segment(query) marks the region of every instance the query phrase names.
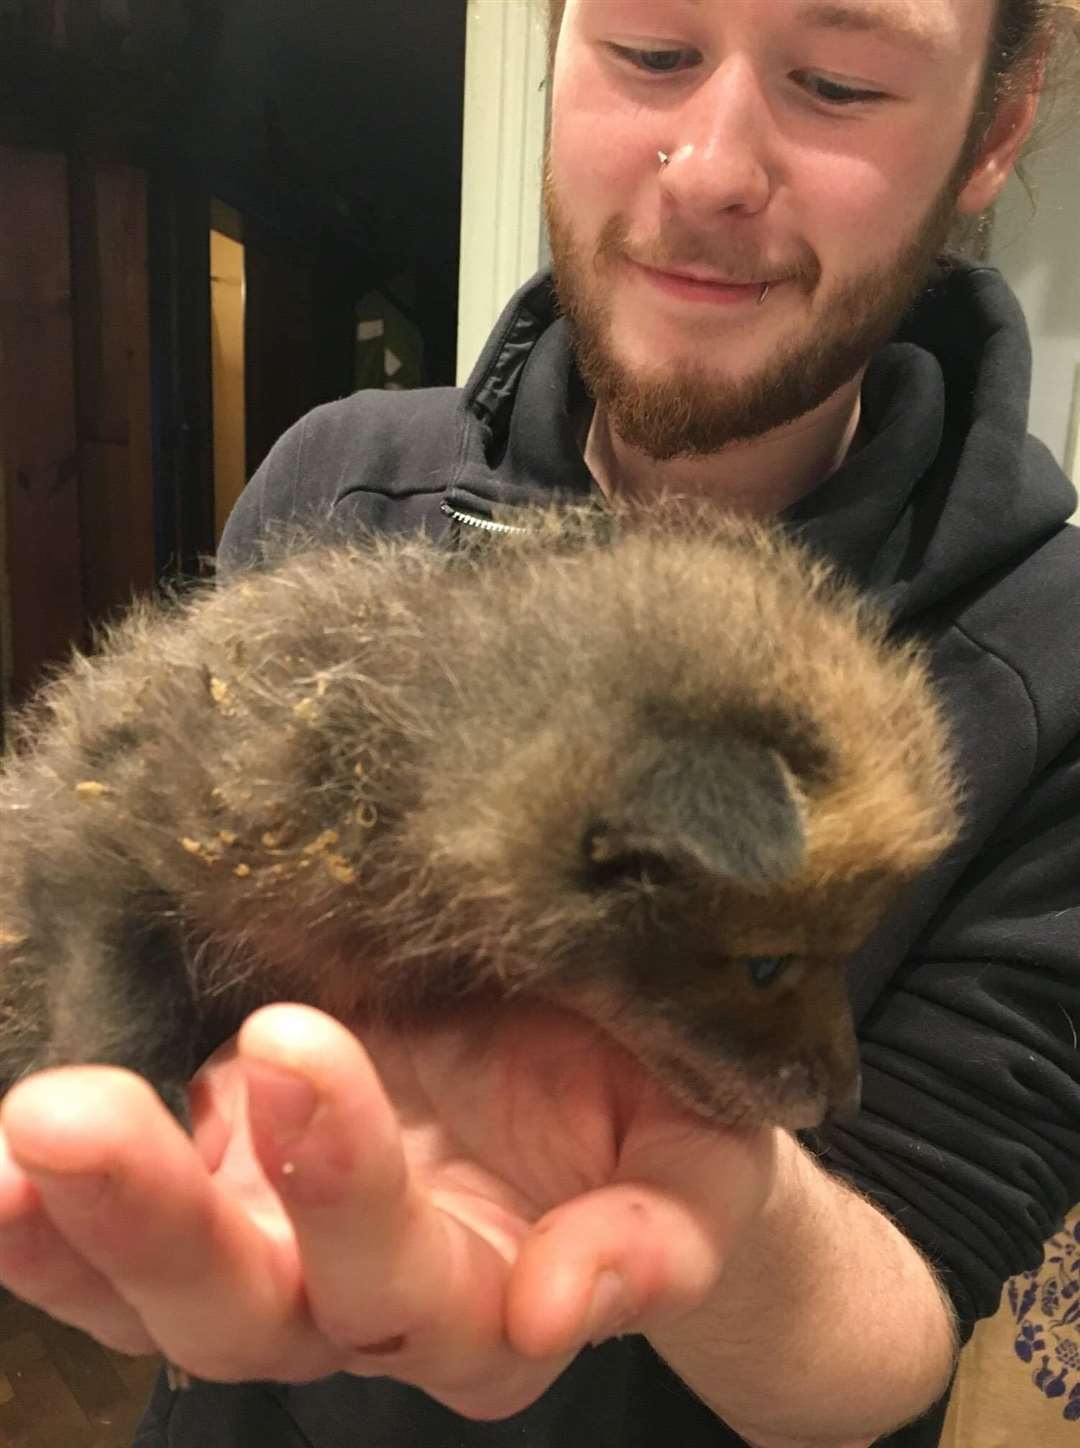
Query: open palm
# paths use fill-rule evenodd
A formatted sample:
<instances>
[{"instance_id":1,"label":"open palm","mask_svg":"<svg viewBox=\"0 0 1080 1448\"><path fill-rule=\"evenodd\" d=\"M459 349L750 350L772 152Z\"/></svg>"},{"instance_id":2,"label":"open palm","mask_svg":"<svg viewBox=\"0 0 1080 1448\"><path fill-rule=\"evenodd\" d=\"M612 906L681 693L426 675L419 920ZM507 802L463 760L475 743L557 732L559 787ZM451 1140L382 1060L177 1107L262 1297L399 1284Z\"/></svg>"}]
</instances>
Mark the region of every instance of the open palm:
<instances>
[{"instance_id":1,"label":"open palm","mask_svg":"<svg viewBox=\"0 0 1080 1448\"><path fill-rule=\"evenodd\" d=\"M143 1080L102 1066L42 1073L18 1085L0 1109L0 1280L21 1296L125 1351L161 1351L197 1377L305 1381L337 1371L390 1376L415 1384L467 1417L504 1417L535 1401L585 1342L620 1330L649 1331L693 1311L716 1285L727 1257L768 1194L774 1161L771 1131L743 1134L708 1130L665 1097L621 1050L585 1021L538 1006L469 1011L431 1031L404 1035L364 1031L361 1040L332 1019L304 1006L275 1006L256 1013L193 1082L194 1143L181 1131Z\"/></svg>"}]
</instances>

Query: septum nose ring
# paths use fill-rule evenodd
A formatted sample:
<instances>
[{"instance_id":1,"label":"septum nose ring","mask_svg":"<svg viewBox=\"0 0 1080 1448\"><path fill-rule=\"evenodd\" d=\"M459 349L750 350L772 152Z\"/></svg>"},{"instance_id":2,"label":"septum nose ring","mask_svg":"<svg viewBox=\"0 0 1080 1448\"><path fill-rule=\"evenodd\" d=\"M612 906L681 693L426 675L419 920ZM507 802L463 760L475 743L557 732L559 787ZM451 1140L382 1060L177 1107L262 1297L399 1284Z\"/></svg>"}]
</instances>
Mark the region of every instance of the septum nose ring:
<instances>
[{"instance_id":1,"label":"septum nose ring","mask_svg":"<svg viewBox=\"0 0 1080 1448\"><path fill-rule=\"evenodd\" d=\"M661 169L667 167L670 162L670 155L662 151L658 151L657 154Z\"/></svg>"}]
</instances>

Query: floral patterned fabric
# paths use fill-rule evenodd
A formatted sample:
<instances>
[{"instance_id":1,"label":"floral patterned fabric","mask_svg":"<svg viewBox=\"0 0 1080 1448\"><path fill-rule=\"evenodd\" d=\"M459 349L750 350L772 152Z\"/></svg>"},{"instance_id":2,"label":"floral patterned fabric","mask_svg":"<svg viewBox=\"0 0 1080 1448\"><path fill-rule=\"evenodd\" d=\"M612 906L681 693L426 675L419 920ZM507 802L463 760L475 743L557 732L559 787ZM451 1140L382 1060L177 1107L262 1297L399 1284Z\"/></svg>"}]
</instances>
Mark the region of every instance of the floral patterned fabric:
<instances>
[{"instance_id":1,"label":"floral patterned fabric","mask_svg":"<svg viewBox=\"0 0 1080 1448\"><path fill-rule=\"evenodd\" d=\"M1080 1448L1080 1206L1069 1215L1061 1231L1048 1242L1042 1265L1007 1282L997 1316L980 1324L963 1354L942 1442L945 1448Z\"/></svg>"}]
</instances>

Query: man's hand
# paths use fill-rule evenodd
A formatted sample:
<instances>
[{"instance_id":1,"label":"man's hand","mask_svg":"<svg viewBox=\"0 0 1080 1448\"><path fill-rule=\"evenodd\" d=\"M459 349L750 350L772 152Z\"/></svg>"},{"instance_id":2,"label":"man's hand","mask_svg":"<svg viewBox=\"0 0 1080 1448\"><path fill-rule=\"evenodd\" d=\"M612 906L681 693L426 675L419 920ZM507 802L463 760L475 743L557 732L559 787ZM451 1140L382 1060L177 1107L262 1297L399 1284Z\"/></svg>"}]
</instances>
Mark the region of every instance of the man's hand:
<instances>
[{"instance_id":1,"label":"man's hand","mask_svg":"<svg viewBox=\"0 0 1080 1448\"><path fill-rule=\"evenodd\" d=\"M669 1328L704 1303L768 1197L776 1174L777 1132L721 1133L704 1128L658 1091L619 1048L579 1019L543 1009L471 1013L428 1033L400 1036L363 1032L363 1043L336 1021L304 1006L274 1006L256 1013L192 1083L193 1142L139 1077L106 1067L80 1067L41 1073L15 1086L0 1110L0 1278L13 1292L122 1351L160 1352L193 1375L207 1379L305 1381L339 1371L394 1377L418 1386L456 1411L473 1418L507 1417L537 1399L584 1343L615 1333Z\"/></svg>"}]
</instances>

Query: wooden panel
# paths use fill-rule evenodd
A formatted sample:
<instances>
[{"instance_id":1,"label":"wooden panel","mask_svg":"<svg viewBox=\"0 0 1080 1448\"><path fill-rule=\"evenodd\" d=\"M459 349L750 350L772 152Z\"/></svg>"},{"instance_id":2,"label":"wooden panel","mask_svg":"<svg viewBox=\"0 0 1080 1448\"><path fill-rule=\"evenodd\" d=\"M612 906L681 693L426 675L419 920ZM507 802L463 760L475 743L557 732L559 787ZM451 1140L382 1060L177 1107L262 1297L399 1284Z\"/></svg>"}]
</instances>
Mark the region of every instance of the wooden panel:
<instances>
[{"instance_id":1,"label":"wooden panel","mask_svg":"<svg viewBox=\"0 0 1080 1448\"><path fill-rule=\"evenodd\" d=\"M17 25L16 35L62 48L67 44L70 21L91 8L86 0L23 0L23 4L12 18Z\"/></svg>"},{"instance_id":2,"label":"wooden panel","mask_svg":"<svg viewBox=\"0 0 1080 1448\"><path fill-rule=\"evenodd\" d=\"M4 1372L13 1389L12 1399L0 1409L0 1432L14 1428L20 1438L29 1444L54 1441L70 1444L72 1448L91 1448L91 1431L87 1418L48 1355L42 1338L36 1332L25 1332L3 1343ZM31 1424L33 1437L26 1436Z\"/></svg>"},{"instance_id":3,"label":"wooden panel","mask_svg":"<svg viewBox=\"0 0 1080 1448\"><path fill-rule=\"evenodd\" d=\"M150 372L149 299L146 183L142 172L126 166L78 160L72 174L73 256L80 454L82 466L81 513L84 600L88 619L95 623L138 593L152 589L155 578Z\"/></svg>"},{"instance_id":4,"label":"wooden panel","mask_svg":"<svg viewBox=\"0 0 1080 1448\"><path fill-rule=\"evenodd\" d=\"M27 691L47 662L63 658L84 629L80 582L80 540L67 173L63 156L0 147L0 398L0 465L5 475L6 545L10 589L11 679L15 697Z\"/></svg>"},{"instance_id":5,"label":"wooden panel","mask_svg":"<svg viewBox=\"0 0 1080 1448\"><path fill-rule=\"evenodd\" d=\"M245 293L244 245L216 229L211 234L211 270L212 290L215 543L219 540L225 524L247 480L246 455L244 325Z\"/></svg>"},{"instance_id":6,"label":"wooden panel","mask_svg":"<svg viewBox=\"0 0 1080 1448\"><path fill-rule=\"evenodd\" d=\"M4 745L6 720L12 703L13 667L13 651L12 589L8 563L9 550L8 543L7 480L2 434L0 434L0 750ZM0 364L2 364L3 328L0 322Z\"/></svg>"},{"instance_id":7,"label":"wooden panel","mask_svg":"<svg viewBox=\"0 0 1080 1448\"><path fill-rule=\"evenodd\" d=\"M159 1357L129 1358L100 1346L91 1337L53 1320L10 1295L0 1292L0 1448L130 1448L134 1429L143 1412L160 1367Z\"/></svg>"}]
</instances>

